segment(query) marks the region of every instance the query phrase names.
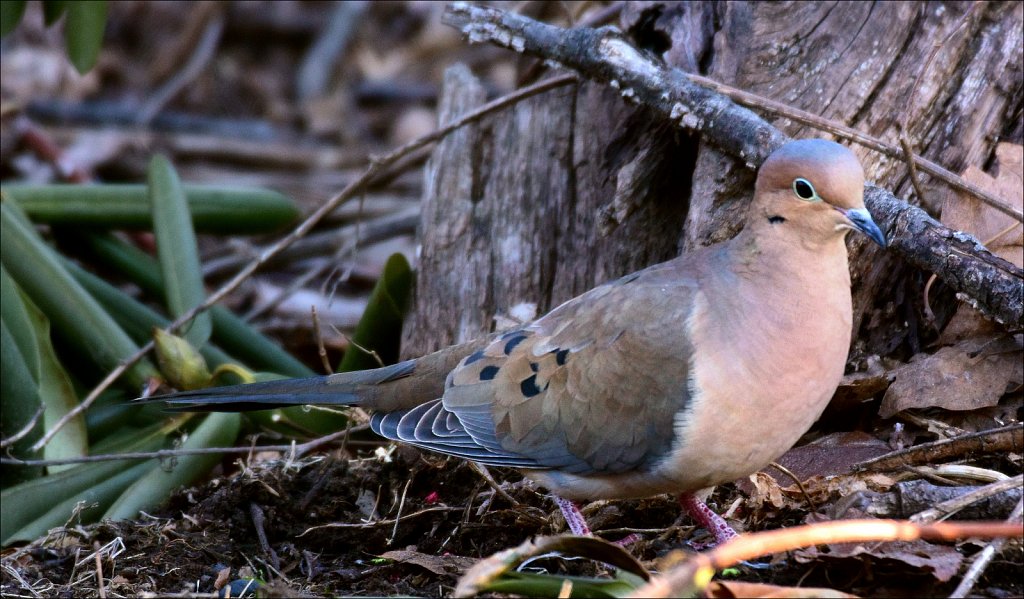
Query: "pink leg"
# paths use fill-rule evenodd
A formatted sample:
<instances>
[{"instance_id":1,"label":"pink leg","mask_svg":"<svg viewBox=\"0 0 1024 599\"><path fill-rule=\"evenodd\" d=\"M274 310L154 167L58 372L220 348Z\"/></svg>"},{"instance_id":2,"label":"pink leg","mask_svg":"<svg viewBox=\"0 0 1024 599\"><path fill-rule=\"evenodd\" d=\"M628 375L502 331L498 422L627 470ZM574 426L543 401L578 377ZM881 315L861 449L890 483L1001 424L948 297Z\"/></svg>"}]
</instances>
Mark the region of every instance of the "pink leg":
<instances>
[{"instance_id":1,"label":"pink leg","mask_svg":"<svg viewBox=\"0 0 1024 599\"><path fill-rule=\"evenodd\" d=\"M702 526L714 534L715 540L715 545L721 545L739 536L737 532L732 529L725 520L718 515L692 493L680 494L679 501L685 511Z\"/></svg>"},{"instance_id":2,"label":"pink leg","mask_svg":"<svg viewBox=\"0 0 1024 599\"><path fill-rule=\"evenodd\" d=\"M576 503L554 495L554 500L559 507L568 526L573 535L578 536L592 536L592 533L587 524L584 517ZM613 543L625 547L643 538L637 534L631 534Z\"/></svg>"},{"instance_id":3,"label":"pink leg","mask_svg":"<svg viewBox=\"0 0 1024 599\"><path fill-rule=\"evenodd\" d=\"M583 516L575 502L562 498L558 496L554 496L554 500L560 509L567 524L573 535L578 536L593 536Z\"/></svg>"}]
</instances>

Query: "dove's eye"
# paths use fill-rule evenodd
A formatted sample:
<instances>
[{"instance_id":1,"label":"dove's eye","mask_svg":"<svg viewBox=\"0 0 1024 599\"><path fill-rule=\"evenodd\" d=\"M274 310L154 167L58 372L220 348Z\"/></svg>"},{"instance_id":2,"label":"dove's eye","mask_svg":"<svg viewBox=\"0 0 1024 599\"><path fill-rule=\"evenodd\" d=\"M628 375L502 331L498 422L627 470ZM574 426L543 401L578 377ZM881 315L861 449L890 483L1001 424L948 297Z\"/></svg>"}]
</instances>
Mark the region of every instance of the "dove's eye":
<instances>
[{"instance_id":1,"label":"dove's eye","mask_svg":"<svg viewBox=\"0 0 1024 599\"><path fill-rule=\"evenodd\" d=\"M819 199L813 186L810 182L803 178L796 178L793 183L793 187L794 191L799 198L806 201L811 201Z\"/></svg>"}]
</instances>

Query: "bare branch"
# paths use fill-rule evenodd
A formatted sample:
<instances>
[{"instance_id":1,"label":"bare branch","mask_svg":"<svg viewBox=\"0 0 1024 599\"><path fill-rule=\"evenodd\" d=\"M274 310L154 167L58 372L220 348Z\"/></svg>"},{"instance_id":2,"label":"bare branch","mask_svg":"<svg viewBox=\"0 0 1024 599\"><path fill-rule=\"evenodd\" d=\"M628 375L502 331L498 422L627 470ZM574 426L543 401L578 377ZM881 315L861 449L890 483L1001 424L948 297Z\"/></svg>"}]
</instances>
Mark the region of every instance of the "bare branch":
<instances>
[{"instance_id":1,"label":"bare branch","mask_svg":"<svg viewBox=\"0 0 1024 599\"><path fill-rule=\"evenodd\" d=\"M447 6L443 21L461 30L471 42L488 42L548 60L549 65L574 69L590 79L608 83L629 101L642 104L681 126L698 132L706 142L742 160L751 170L759 166L771 152L789 139L764 119L733 101L740 94L755 98L759 106L791 117L792 107L733 89L727 98L721 84L702 80L706 84L715 84L717 92L693 82L696 77L663 65L634 47L614 28L588 29L584 28L564 29L493 8L454 2ZM910 205L882 188L867 186L864 201L892 241L891 248L915 266L934 272L955 290L967 296L983 313L1015 329L1024 325L1024 270L993 255L971 235L946 228L919 208ZM900 157L903 149L895 147L888 149L876 139L809 113L800 115L810 123L867 146ZM915 157L916 166L940 177L945 169ZM1024 216L1014 210L1011 215L1021 220ZM945 181L957 179L950 172Z\"/></svg>"}]
</instances>

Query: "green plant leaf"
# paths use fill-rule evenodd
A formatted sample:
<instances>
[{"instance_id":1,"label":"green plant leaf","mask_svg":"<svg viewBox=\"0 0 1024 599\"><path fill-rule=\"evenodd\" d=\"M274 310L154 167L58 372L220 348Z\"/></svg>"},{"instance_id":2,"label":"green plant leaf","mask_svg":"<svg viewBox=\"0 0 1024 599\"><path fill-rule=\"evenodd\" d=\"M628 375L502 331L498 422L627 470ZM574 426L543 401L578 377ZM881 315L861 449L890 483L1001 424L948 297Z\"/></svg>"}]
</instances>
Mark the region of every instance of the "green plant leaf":
<instances>
[{"instance_id":1,"label":"green plant leaf","mask_svg":"<svg viewBox=\"0 0 1024 599\"><path fill-rule=\"evenodd\" d=\"M78 285L60 263L59 255L44 242L13 201L5 196L0 205L0 261L17 285L47 317L55 330L84 358L89 359L101 369L109 371L117 367L119 363L137 351L138 347L88 293ZM144 358L126 371L126 382L137 390L149 380L158 376L155 367Z\"/></svg>"},{"instance_id":2,"label":"green plant leaf","mask_svg":"<svg viewBox=\"0 0 1024 599\"><path fill-rule=\"evenodd\" d=\"M571 583L571 593L567 596L575 598L580 597L613 599L630 595L646 582L636 575L619 570L614 579L603 579L558 575L552 575L524 572L506 572L497 579L481 587L481 590L500 594L521 595L531 597L559 597L566 580Z\"/></svg>"},{"instance_id":3,"label":"green plant leaf","mask_svg":"<svg viewBox=\"0 0 1024 599\"><path fill-rule=\"evenodd\" d=\"M45 409L31 433L11 447L12 454L18 457L33 458L40 456L28 453L28 447L40 438L44 430L50 427L77 405L78 399L70 379L58 362L50 341L48 319L21 293L5 268L0 267L0 310L3 327L3 393L0 397L0 406L3 410L2 435L6 438L24 428L36 414L41 405ZM83 417L79 416L66 424L45 446L42 457L49 459L81 456L87 453L88 444ZM4 468L3 484L7 487L13 480L41 474L41 468ZM63 469L55 466L51 472Z\"/></svg>"},{"instance_id":4,"label":"green plant leaf","mask_svg":"<svg viewBox=\"0 0 1024 599\"><path fill-rule=\"evenodd\" d=\"M0 405L3 411L3 417L0 421L0 434L6 439L16 434L29 424L36 413L41 403L29 366L5 320L0 320L0 378ZM38 476L43 473L41 468L15 469L4 467L0 479L5 487ZM13 444L12 451L19 455L27 457L37 457L28 453L28 448L43 435L43 424L40 418L27 436Z\"/></svg>"},{"instance_id":5,"label":"green plant leaf","mask_svg":"<svg viewBox=\"0 0 1024 599\"><path fill-rule=\"evenodd\" d=\"M68 374L60 363L50 340L50 322L42 312L24 295L22 299L35 333L37 358L40 372L37 382L38 394L45 409L43 416L44 428L48 430L78 405L79 400ZM47 443L43 449L43 457L50 460L88 455L88 439L84 415L79 414L66 423ZM51 473L70 468L72 466L52 466L47 469Z\"/></svg>"},{"instance_id":6,"label":"green plant leaf","mask_svg":"<svg viewBox=\"0 0 1024 599\"><path fill-rule=\"evenodd\" d=\"M67 17L65 21L65 41L69 57L78 72L83 74L90 70L96 63L102 43L107 17L107 0L77 0L67 4Z\"/></svg>"},{"instance_id":7,"label":"green plant leaf","mask_svg":"<svg viewBox=\"0 0 1024 599\"><path fill-rule=\"evenodd\" d=\"M71 184L4 184L2 188L4 193L14 198L34 222L58 225L65 224L81 227L104 229L151 229L152 218L147 186L138 184L75 185ZM195 229L200 232L230 234L248 234L273 232L295 222L299 215L299 210L293 201L280 193L268 189L184 184L184 189Z\"/></svg>"},{"instance_id":8,"label":"green plant leaf","mask_svg":"<svg viewBox=\"0 0 1024 599\"><path fill-rule=\"evenodd\" d=\"M26 4L26 0L5 0L0 3L0 37L5 36L15 28L23 16Z\"/></svg>"},{"instance_id":9,"label":"green plant leaf","mask_svg":"<svg viewBox=\"0 0 1024 599\"><path fill-rule=\"evenodd\" d=\"M188 485L201 477L220 461L221 456L217 454L207 455L187 455L176 457L174 465L169 471L159 464L151 468L128 488L122 494L106 512L103 517L111 519L129 519L137 517L139 510L149 509L164 502L171 492L182 486ZM228 446L235 442L240 429L241 415L237 413L211 413L206 416L201 423L187 438L181 447L188 449Z\"/></svg>"},{"instance_id":10,"label":"green plant leaf","mask_svg":"<svg viewBox=\"0 0 1024 599\"><path fill-rule=\"evenodd\" d=\"M13 338L17 350L24 360L33 355L37 342L27 309L17 285L11 277L6 268L0 265L0 315ZM33 380L38 381L41 373L37 359L25 362Z\"/></svg>"},{"instance_id":11,"label":"green plant leaf","mask_svg":"<svg viewBox=\"0 0 1024 599\"><path fill-rule=\"evenodd\" d=\"M63 264L77 281L114 319L134 341L141 343L152 338L153 327L165 329L171 321L165 316L158 313L97 276L64 259ZM217 347L208 344L200 352L212 367L236 361Z\"/></svg>"},{"instance_id":12,"label":"green plant leaf","mask_svg":"<svg viewBox=\"0 0 1024 599\"><path fill-rule=\"evenodd\" d=\"M260 333L226 307L215 305L209 311L213 325L212 341L232 357L253 369L273 372L293 377L304 377L315 376L315 372L293 357L274 341ZM75 234L73 239L76 246L88 248L105 265L114 269L154 297L164 297L164 286L157 261L141 250L124 242L109 234L87 232L83 234ZM204 353L211 366L217 366L222 362L214 360Z\"/></svg>"},{"instance_id":13,"label":"green plant leaf","mask_svg":"<svg viewBox=\"0 0 1024 599\"><path fill-rule=\"evenodd\" d=\"M162 277L165 287L165 300L170 314L176 318L187 312L204 301L205 295L196 239L186 198L178 177L170 162L165 157L157 155L151 159L148 170L148 181L154 229ZM211 321L208 313L204 312L195 316L179 333L195 348L202 348L209 339L211 332Z\"/></svg>"},{"instance_id":14,"label":"green plant leaf","mask_svg":"<svg viewBox=\"0 0 1024 599\"><path fill-rule=\"evenodd\" d=\"M44 24L48 27L56 23L62 17L72 0L43 0L42 4L44 19Z\"/></svg>"},{"instance_id":15,"label":"green plant leaf","mask_svg":"<svg viewBox=\"0 0 1024 599\"><path fill-rule=\"evenodd\" d=\"M138 408L127 408L126 405L129 400L121 390L107 390L101 394L85 413L86 425L89 438L94 444L101 442L111 434L137 424L141 426L145 426L164 421L166 415L158 412L155 417L144 422L139 417L139 413L143 411ZM95 451L95 447L91 448Z\"/></svg>"},{"instance_id":16,"label":"green plant leaf","mask_svg":"<svg viewBox=\"0 0 1024 599\"><path fill-rule=\"evenodd\" d=\"M229 356L216 346L208 344L200 351L211 368L236 362L235 357L250 365L268 363L270 372L259 373L260 381L287 378L278 372L295 377L311 376L315 373L289 355L273 342L253 330L239 318L225 308L215 306L212 311L215 340L227 339L233 354ZM132 338L138 341L149 338L153 327L166 328L169 320L98 277L66 261L65 266L82 286L107 310ZM122 272L145 290L154 294L163 288L155 260L139 250L107 236L90 235L75 238L82 245L91 246L107 264ZM246 416L264 428L292 436L315 436L329 433L346 427L347 419L342 415L295 407L269 411L252 412ZM107 415L107 419L118 419L116 412ZM89 240L103 240L93 247ZM262 356L252 355L262 351ZM90 416L96 407L90 409Z\"/></svg>"},{"instance_id":17,"label":"green plant leaf","mask_svg":"<svg viewBox=\"0 0 1024 599\"><path fill-rule=\"evenodd\" d=\"M360 347L376 352L384 364L392 364L398 360L402 322L409 305L413 281L412 271L408 262L402 254L396 253L389 257L381 276L371 294L366 308L356 328L352 341ZM353 345L347 349L338 370L342 372L374 368L380 365L373 356Z\"/></svg>"},{"instance_id":18,"label":"green plant leaf","mask_svg":"<svg viewBox=\"0 0 1024 599\"><path fill-rule=\"evenodd\" d=\"M67 470L37 478L3 490L0 494L0 502L4 506L0 513L0 544L5 545L15 540L32 540L39 535L14 538L18 531L44 516L56 505L70 500L74 500L87 490L146 460L119 460L81 464ZM172 419L145 429L125 428L93 447L94 453L138 452L158 450L164 443L168 434L187 420L189 416ZM63 524L71 513L55 514L43 530Z\"/></svg>"},{"instance_id":19,"label":"green plant leaf","mask_svg":"<svg viewBox=\"0 0 1024 599\"><path fill-rule=\"evenodd\" d=\"M85 504L79 509L76 523L90 523L96 521L123 492L130 485L146 472L152 466L148 463L139 463L132 466L121 465L106 478L100 479L95 484L64 500L54 503L50 501L42 502L49 509L37 518L27 523L4 540L4 544L19 541L34 541L53 528L65 524L76 510L76 506L80 503Z\"/></svg>"},{"instance_id":20,"label":"green plant leaf","mask_svg":"<svg viewBox=\"0 0 1024 599\"><path fill-rule=\"evenodd\" d=\"M572 597L615 597L627 595L650 579L650 574L639 561L621 547L599 538L562 535L555 537L538 537L523 542L519 546L501 551L478 562L465 572L458 582L454 593L461 596L473 596L488 591L536 596L557 596L561 593L563 582L568 579L572 584ZM567 558L586 558L617 567L619 571L613 580L558 576L539 574L526 574L516 570L520 565L539 556L544 556L555 552Z\"/></svg>"}]
</instances>

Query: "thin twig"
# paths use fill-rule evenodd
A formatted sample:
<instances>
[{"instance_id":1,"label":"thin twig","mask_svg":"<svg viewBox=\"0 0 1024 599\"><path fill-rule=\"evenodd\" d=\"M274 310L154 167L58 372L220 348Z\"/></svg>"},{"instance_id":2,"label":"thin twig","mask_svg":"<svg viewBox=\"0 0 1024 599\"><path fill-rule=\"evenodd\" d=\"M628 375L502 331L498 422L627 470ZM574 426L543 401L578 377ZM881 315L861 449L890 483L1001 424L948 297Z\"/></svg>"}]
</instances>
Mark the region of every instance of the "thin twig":
<instances>
[{"instance_id":1,"label":"thin twig","mask_svg":"<svg viewBox=\"0 0 1024 599\"><path fill-rule=\"evenodd\" d=\"M739 104L760 109L833 134L837 136L860 144L895 159L901 159L904 155L903 149L885 142L880 139L820 116L762 96L721 83L699 75L684 73L686 77L695 83L711 89L728 97ZM914 153L913 160L921 170L944 182L952 188L970 194L995 209L1019 221L1024 223L1024 213L1011 206L1006 202L937 164Z\"/></svg>"},{"instance_id":2,"label":"thin twig","mask_svg":"<svg viewBox=\"0 0 1024 599\"><path fill-rule=\"evenodd\" d=\"M16 443L25 437L33 430L39 419L45 411L45 406L40 405L35 413L26 425L20 430L13 435L0 441L0 449L3 449Z\"/></svg>"},{"instance_id":3,"label":"thin twig","mask_svg":"<svg viewBox=\"0 0 1024 599\"><path fill-rule=\"evenodd\" d=\"M226 20L223 9L217 9L215 4L207 6L214 6L215 11L203 32L202 36L196 45L187 62L180 71L157 90L138 112L137 123L144 126L149 124L152 120L164 107L171 100L192 81L201 74L213 57L219 44L224 28Z\"/></svg>"},{"instance_id":4,"label":"thin twig","mask_svg":"<svg viewBox=\"0 0 1024 599\"><path fill-rule=\"evenodd\" d=\"M314 265L303 273L294 277L279 294L249 310L242 319L251 320L271 310L325 271L344 261L345 255L355 250L359 243L371 244L394 238L415 228L420 219L420 206L416 206L382 216L364 224L360 227L358 221L353 225L345 227L337 233L319 233L318 237L329 238L336 238L338 243L331 257ZM365 236L360 237L360 228L366 228Z\"/></svg>"},{"instance_id":5,"label":"thin twig","mask_svg":"<svg viewBox=\"0 0 1024 599\"><path fill-rule=\"evenodd\" d=\"M1014 488L1020 487L1024 482L1024 473L1007 479L994 482L949 500L940 503L927 510L919 512L910 517L910 521L925 523L948 517L954 513L972 504Z\"/></svg>"},{"instance_id":6,"label":"thin twig","mask_svg":"<svg viewBox=\"0 0 1024 599\"><path fill-rule=\"evenodd\" d=\"M812 512L817 512L818 508L799 478L791 470L777 462L772 461L770 465L787 475L795 483L810 507Z\"/></svg>"},{"instance_id":7,"label":"thin twig","mask_svg":"<svg viewBox=\"0 0 1024 599\"><path fill-rule=\"evenodd\" d=\"M510 495L494 480L486 466L472 461L467 461L468 465L476 472L495 493L503 498L512 506L518 508L521 504Z\"/></svg>"},{"instance_id":8,"label":"thin twig","mask_svg":"<svg viewBox=\"0 0 1024 599\"><path fill-rule=\"evenodd\" d=\"M95 570L98 590L98 594L101 599L106 599L106 590L103 581L103 574L101 548L99 541L94 541Z\"/></svg>"},{"instance_id":9,"label":"thin twig","mask_svg":"<svg viewBox=\"0 0 1024 599\"><path fill-rule=\"evenodd\" d=\"M228 454L245 454L265 451L294 452L294 457L298 458L318 447L344 437L348 429L317 438L302 444L272 445L249 447L234 447L179 449L169 449L146 452L131 452L53 459L24 460L10 457L0 457L0 464L31 467L36 466L49 466L109 461L175 457L189 455ZM351 432L358 432L369 428L368 423L351 427Z\"/></svg>"},{"instance_id":10,"label":"thin twig","mask_svg":"<svg viewBox=\"0 0 1024 599\"><path fill-rule=\"evenodd\" d=\"M316 340L319 355L324 372L327 375L333 374L333 369L328 359L323 337L317 309L315 305L310 306L313 328Z\"/></svg>"},{"instance_id":11,"label":"thin twig","mask_svg":"<svg viewBox=\"0 0 1024 599\"><path fill-rule=\"evenodd\" d=\"M386 545L390 547L397 535L397 531L406 499L408 490L414 478L410 477L404 485L397 511L394 521L394 525L391 534L386 541Z\"/></svg>"},{"instance_id":12,"label":"thin twig","mask_svg":"<svg viewBox=\"0 0 1024 599\"><path fill-rule=\"evenodd\" d=\"M1022 223L1012 223L999 232L997 233L987 240L982 243L987 247L1016 228L1022 225Z\"/></svg>"},{"instance_id":13,"label":"thin twig","mask_svg":"<svg viewBox=\"0 0 1024 599\"><path fill-rule=\"evenodd\" d=\"M365 221L362 226L363 230L360 236L364 246L401 235L414 233L419 223L420 211L419 202L401 202L401 206L397 208L386 205L397 203L393 200L373 204L375 212L372 220ZM288 265L302 259L322 256L326 253L335 251L356 237L357 230L356 224L348 224L337 228L313 233L300 240L273 258L268 264ZM219 278L232 274L247 263L259 251L250 246L246 245L229 255L212 258L203 264L203 278ZM395 172L404 167L397 163L388 172ZM336 220L332 214L331 221Z\"/></svg>"},{"instance_id":14,"label":"thin twig","mask_svg":"<svg viewBox=\"0 0 1024 599\"><path fill-rule=\"evenodd\" d=\"M296 536L301 537L312 532L324 529L338 528L345 529L363 529L378 528L384 526L388 526L397 523L397 519L386 519L369 522L349 523L333 523L311 527ZM434 512L454 512L461 511L463 507L436 506L428 508L403 516L406 520Z\"/></svg>"},{"instance_id":15,"label":"thin twig","mask_svg":"<svg viewBox=\"0 0 1024 599\"><path fill-rule=\"evenodd\" d=\"M686 561L633 592L629 597L675 597L684 593L691 594L704 587L716 571L756 557L822 544L848 542L936 540L946 541L970 537L998 538L1003 537L1021 538L1023 532L1017 524L1001 522L947 522L924 524L893 520L842 520L742 535L707 552L690 555Z\"/></svg>"},{"instance_id":16,"label":"thin twig","mask_svg":"<svg viewBox=\"0 0 1024 599\"><path fill-rule=\"evenodd\" d=\"M185 312L164 329L168 332L174 332L201 312L220 301L236 289L261 266L274 256L310 231L319 222L336 208L362 191L366 185L400 159L423 147L445 137L455 130L525 99L550 90L578 82L576 75L564 75L546 80L498 98L462 116L451 123L382 156L372 158L363 174L326 202L290 233L279 241L263 251L251 262L200 304ZM63 416L30 450L37 451L43 447L69 422L91 406L103 392L132 366L154 348L154 342L150 340L108 374L89 394L83 401Z\"/></svg>"},{"instance_id":17,"label":"thin twig","mask_svg":"<svg viewBox=\"0 0 1024 599\"><path fill-rule=\"evenodd\" d=\"M349 336L344 334L336 327L332 324L332 330L338 335L342 337L354 348L373 358L377 364L377 367L384 367L385 365L379 354L374 350L362 346Z\"/></svg>"},{"instance_id":18,"label":"thin twig","mask_svg":"<svg viewBox=\"0 0 1024 599\"><path fill-rule=\"evenodd\" d=\"M264 553L270 556L273 565L276 571L280 569L280 560L273 548L270 544L265 531L265 514L260 505L253 500L250 504L250 516L257 535L260 546Z\"/></svg>"},{"instance_id":19,"label":"thin twig","mask_svg":"<svg viewBox=\"0 0 1024 599\"><path fill-rule=\"evenodd\" d=\"M966 597L991 561L1001 550L1006 541L1004 537L989 542L984 549L976 555L964 577L950 596L951 599L956 599ZM1022 498L1006 521L1008 523L1020 523L1024 511L1024 498Z\"/></svg>"},{"instance_id":20,"label":"thin twig","mask_svg":"<svg viewBox=\"0 0 1024 599\"><path fill-rule=\"evenodd\" d=\"M1013 423L1003 427L966 434L956 437L919 445L860 462L851 468L851 472L878 471L900 469L905 464L932 464L940 460L954 458L970 453L976 454L1003 451L1020 452L1024 447L1024 423Z\"/></svg>"},{"instance_id":21,"label":"thin twig","mask_svg":"<svg viewBox=\"0 0 1024 599\"><path fill-rule=\"evenodd\" d=\"M968 10L961 16L956 25L944 39L935 41L931 51L923 66L919 71L912 86L908 90L906 99L903 103L904 107L908 106L919 88L924 76L930 69L939 50L943 47L957 34L961 31L981 2L976 0ZM908 135L908 128L907 117L908 111L904 110L898 125L900 144L904 152L912 185L918 197L918 201L922 204L926 201L913 157L914 155ZM925 11L928 7L923 7Z\"/></svg>"},{"instance_id":22,"label":"thin twig","mask_svg":"<svg viewBox=\"0 0 1024 599\"><path fill-rule=\"evenodd\" d=\"M919 178L915 162L913 159L914 153L905 129L901 123L899 137L900 144L908 167L909 176L913 187L918 197L918 203L925 204L925 197L922 185Z\"/></svg>"},{"instance_id":23,"label":"thin twig","mask_svg":"<svg viewBox=\"0 0 1024 599\"><path fill-rule=\"evenodd\" d=\"M911 475L919 477L938 485L956 486L957 482L939 475L931 471L923 470L922 468L909 465L904 465L901 469L911 474Z\"/></svg>"}]
</instances>

